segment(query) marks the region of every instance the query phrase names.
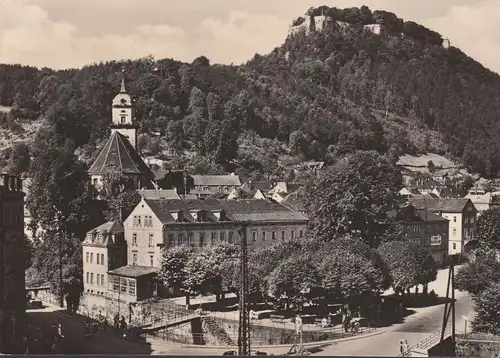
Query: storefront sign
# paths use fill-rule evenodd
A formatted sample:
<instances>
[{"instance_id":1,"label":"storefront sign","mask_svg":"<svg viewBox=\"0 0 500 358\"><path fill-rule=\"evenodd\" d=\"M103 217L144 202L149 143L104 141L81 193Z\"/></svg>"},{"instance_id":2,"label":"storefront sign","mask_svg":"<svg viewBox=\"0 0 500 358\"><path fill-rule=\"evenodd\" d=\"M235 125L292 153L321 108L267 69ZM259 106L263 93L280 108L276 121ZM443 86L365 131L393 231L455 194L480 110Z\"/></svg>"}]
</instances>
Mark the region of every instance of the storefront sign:
<instances>
[{"instance_id":1,"label":"storefront sign","mask_svg":"<svg viewBox=\"0 0 500 358\"><path fill-rule=\"evenodd\" d=\"M437 246L441 245L442 241L442 239L441 235L436 235L438 236L431 236L430 239L430 245L433 246Z\"/></svg>"}]
</instances>

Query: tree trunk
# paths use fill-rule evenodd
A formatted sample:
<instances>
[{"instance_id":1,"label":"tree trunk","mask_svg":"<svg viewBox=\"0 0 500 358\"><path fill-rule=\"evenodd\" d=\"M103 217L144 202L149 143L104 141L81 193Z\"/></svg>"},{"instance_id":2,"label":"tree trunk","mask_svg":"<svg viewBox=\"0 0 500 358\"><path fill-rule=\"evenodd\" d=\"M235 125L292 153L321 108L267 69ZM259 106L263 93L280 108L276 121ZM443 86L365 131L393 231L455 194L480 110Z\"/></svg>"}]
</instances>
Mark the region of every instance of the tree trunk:
<instances>
[{"instance_id":1,"label":"tree trunk","mask_svg":"<svg viewBox=\"0 0 500 358\"><path fill-rule=\"evenodd\" d=\"M190 295L188 294L186 294L185 299L185 303L188 308L190 304Z\"/></svg>"},{"instance_id":2,"label":"tree trunk","mask_svg":"<svg viewBox=\"0 0 500 358\"><path fill-rule=\"evenodd\" d=\"M415 288L415 295L418 295L419 291L419 287L418 284Z\"/></svg>"},{"instance_id":3,"label":"tree trunk","mask_svg":"<svg viewBox=\"0 0 500 358\"><path fill-rule=\"evenodd\" d=\"M423 289L423 294L426 295L428 294L428 284L426 284L428 283L424 284Z\"/></svg>"}]
</instances>

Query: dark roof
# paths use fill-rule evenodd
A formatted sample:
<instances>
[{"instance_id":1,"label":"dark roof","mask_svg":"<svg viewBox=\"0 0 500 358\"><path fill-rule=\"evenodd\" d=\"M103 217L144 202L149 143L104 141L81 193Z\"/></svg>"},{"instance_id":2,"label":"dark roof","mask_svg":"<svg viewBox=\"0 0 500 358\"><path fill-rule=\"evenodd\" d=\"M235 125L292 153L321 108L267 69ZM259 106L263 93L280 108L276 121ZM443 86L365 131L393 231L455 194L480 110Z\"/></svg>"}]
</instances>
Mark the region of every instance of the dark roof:
<instances>
[{"instance_id":1,"label":"dark roof","mask_svg":"<svg viewBox=\"0 0 500 358\"><path fill-rule=\"evenodd\" d=\"M107 170L114 169L126 174L146 175L152 179L154 176L150 169L136 151L127 139L123 135L118 132L114 132L110 137L105 145L101 150L98 156L90 168L88 172L91 175L103 175Z\"/></svg>"},{"instance_id":2,"label":"dark roof","mask_svg":"<svg viewBox=\"0 0 500 358\"><path fill-rule=\"evenodd\" d=\"M417 215L421 218L422 221L429 222L449 222L449 220L432 212L428 210L421 210L421 209L415 211Z\"/></svg>"},{"instance_id":3,"label":"dark roof","mask_svg":"<svg viewBox=\"0 0 500 358\"><path fill-rule=\"evenodd\" d=\"M239 186L241 185L239 177L236 175L192 175L191 177L193 178L195 187L196 186Z\"/></svg>"},{"instance_id":4,"label":"dark roof","mask_svg":"<svg viewBox=\"0 0 500 358\"><path fill-rule=\"evenodd\" d=\"M304 188L300 188L286 196L282 202L282 204L292 209L293 210L300 212L305 212L306 210L303 202L301 198L302 193Z\"/></svg>"},{"instance_id":5,"label":"dark roof","mask_svg":"<svg viewBox=\"0 0 500 358\"><path fill-rule=\"evenodd\" d=\"M418 209L427 209L434 212L439 212L462 213L467 203L471 200L466 198L450 198L428 199L414 198L410 198L410 203Z\"/></svg>"},{"instance_id":6,"label":"dark roof","mask_svg":"<svg viewBox=\"0 0 500 358\"><path fill-rule=\"evenodd\" d=\"M216 199L198 200L158 200L144 199L151 208L157 217L164 223L171 223L176 222L171 213L182 211L187 222L194 220L189 216L189 212L196 211L204 211L208 213L220 212L224 212L228 221L252 221L267 222L298 221L308 221L306 217L278 203L257 199L223 200ZM207 221L217 221L213 215L208 217Z\"/></svg>"},{"instance_id":7,"label":"dark roof","mask_svg":"<svg viewBox=\"0 0 500 358\"><path fill-rule=\"evenodd\" d=\"M109 221L87 232L90 233L122 233L124 232L124 228L122 224L117 222Z\"/></svg>"},{"instance_id":8,"label":"dark roof","mask_svg":"<svg viewBox=\"0 0 500 358\"><path fill-rule=\"evenodd\" d=\"M113 274L114 275L135 278L156 273L158 270L157 268L151 267L132 265L128 266L124 266L108 271L109 274Z\"/></svg>"}]
</instances>

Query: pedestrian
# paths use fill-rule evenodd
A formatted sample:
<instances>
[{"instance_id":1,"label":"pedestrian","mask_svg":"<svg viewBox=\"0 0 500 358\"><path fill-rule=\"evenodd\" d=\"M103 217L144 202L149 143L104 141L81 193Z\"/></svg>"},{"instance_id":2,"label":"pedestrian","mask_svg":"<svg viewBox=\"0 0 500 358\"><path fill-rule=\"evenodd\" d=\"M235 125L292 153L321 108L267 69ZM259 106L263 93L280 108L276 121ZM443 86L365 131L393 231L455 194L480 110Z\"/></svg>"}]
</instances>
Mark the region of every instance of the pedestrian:
<instances>
[{"instance_id":1,"label":"pedestrian","mask_svg":"<svg viewBox=\"0 0 500 358\"><path fill-rule=\"evenodd\" d=\"M127 324L124 316L122 314L120 322L120 329L124 338L126 337L126 330Z\"/></svg>"},{"instance_id":2,"label":"pedestrian","mask_svg":"<svg viewBox=\"0 0 500 358\"><path fill-rule=\"evenodd\" d=\"M408 343L407 340L404 340L403 345L404 353L407 354L409 353L410 348Z\"/></svg>"},{"instance_id":3,"label":"pedestrian","mask_svg":"<svg viewBox=\"0 0 500 358\"><path fill-rule=\"evenodd\" d=\"M96 337L98 336L99 332L99 327L98 322L93 322L92 324L93 332L93 336Z\"/></svg>"},{"instance_id":4,"label":"pedestrian","mask_svg":"<svg viewBox=\"0 0 500 358\"><path fill-rule=\"evenodd\" d=\"M404 342L404 340L399 340L400 348L400 354L403 355L405 351Z\"/></svg>"},{"instance_id":5,"label":"pedestrian","mask_svg":"<svg viewBox=\"0 0 500 358\"><path fill-rule=\"evenodd\" d=\"M117 312L114 317L114 327L117 329L119 329L120 320L119 315Z\"/></svg>"}]
</instances>

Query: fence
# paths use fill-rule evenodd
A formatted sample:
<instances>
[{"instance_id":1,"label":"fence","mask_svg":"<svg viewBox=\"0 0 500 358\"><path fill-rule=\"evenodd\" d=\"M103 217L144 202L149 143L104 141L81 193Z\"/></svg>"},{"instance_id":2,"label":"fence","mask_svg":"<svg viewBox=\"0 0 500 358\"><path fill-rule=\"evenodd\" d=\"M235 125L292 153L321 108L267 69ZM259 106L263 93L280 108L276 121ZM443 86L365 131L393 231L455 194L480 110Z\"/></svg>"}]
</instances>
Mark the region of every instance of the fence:
<instances>
[{"instance_id":1,"label":"fence","mask_svg":"<svg viewBox=\"0 0 500 358\"><path fill-rule=\"evenodd\" d=\"M494 358L500 356L500 336L478 333L470 333L466 334L458 334L456 337L456 355L459 357L471 357L471 356L483 358Z\"/></svg>"}]
</instances>

